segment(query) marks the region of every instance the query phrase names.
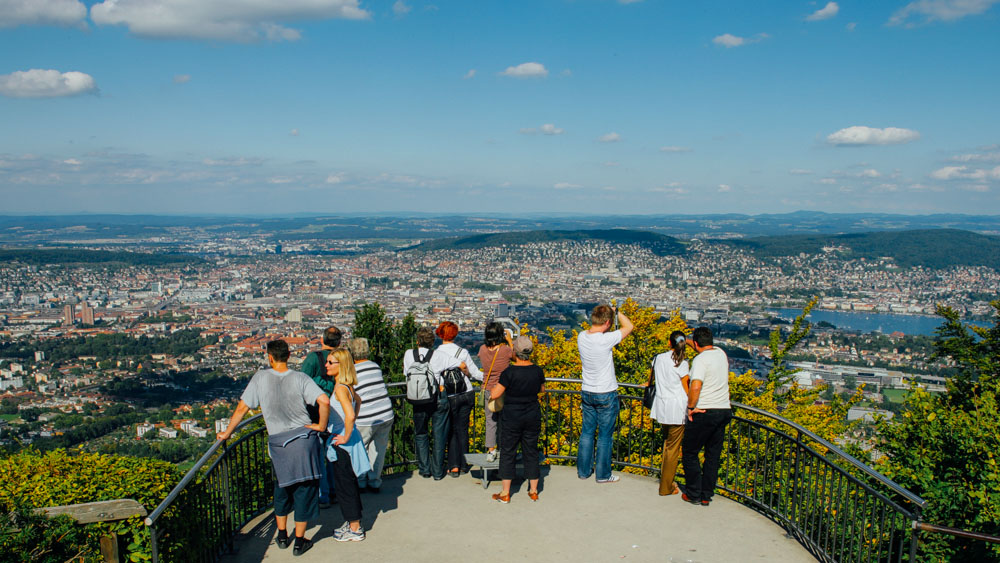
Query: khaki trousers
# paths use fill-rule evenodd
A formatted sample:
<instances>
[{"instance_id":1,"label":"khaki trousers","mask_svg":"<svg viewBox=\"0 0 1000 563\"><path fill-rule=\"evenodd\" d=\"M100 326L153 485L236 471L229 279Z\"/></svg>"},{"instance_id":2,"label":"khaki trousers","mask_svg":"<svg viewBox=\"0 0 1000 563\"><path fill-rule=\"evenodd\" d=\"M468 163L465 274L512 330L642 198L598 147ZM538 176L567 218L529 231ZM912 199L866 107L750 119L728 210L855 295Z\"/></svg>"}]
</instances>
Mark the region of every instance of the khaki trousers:
<instances>
[{"instance_id":1,"label":"khaki trousers","mask_svg":"<svg viewBox=\"0 0 1000 563\"><path fill-rule=\"evenodd\" d=\"M674 479L680 458L682 440L684 433L684 425L671 425L663 424L662 427L664 435L664 440L662 450L660 473L659 492L660 496L674 494Z\"/></svg>"}]
</instances>

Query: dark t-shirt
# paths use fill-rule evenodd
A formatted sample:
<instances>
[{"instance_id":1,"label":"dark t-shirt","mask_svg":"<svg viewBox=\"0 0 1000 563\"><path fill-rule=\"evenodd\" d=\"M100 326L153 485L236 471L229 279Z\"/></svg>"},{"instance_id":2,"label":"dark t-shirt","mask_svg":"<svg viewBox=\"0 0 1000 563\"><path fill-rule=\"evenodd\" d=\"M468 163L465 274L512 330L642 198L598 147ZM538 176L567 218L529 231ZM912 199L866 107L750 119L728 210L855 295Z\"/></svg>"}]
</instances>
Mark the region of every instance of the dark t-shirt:
<instances>
[{"instance_id":1,"label":"dark t-shirt","mask_svg":"<svg viewBox=\"0 0 1000 563\"><path fill-rule=\"evenodd\" d=\"M544 383L544 371L537 365L520 366L511 364L500 374L499 383L505 387L505 404L522 404L537 403L537 397Z\"/></svg>"}]
</instances>

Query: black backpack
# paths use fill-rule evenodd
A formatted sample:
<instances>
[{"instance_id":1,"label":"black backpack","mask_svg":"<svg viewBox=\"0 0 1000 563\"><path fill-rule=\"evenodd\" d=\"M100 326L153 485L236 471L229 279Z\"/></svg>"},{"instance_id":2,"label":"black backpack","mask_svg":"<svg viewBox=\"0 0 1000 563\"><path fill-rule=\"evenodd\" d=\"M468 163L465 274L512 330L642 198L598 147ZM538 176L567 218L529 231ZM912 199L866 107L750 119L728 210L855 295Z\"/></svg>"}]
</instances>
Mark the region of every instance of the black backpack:
<instances>
[{"instance_id":1,"label":"black backpack","mask_svg":"<svg viewBox=\"0 0 1000 563\"><path fill-rule=\"evenodd\" d=\"M469 390L464 373L459 367L453 367L447 369L442 372L443 383L446 394L453 395L465 393ZM455 357L457 358L462 349L460 348L455 352Z\"/></svg>"}]
</instances>

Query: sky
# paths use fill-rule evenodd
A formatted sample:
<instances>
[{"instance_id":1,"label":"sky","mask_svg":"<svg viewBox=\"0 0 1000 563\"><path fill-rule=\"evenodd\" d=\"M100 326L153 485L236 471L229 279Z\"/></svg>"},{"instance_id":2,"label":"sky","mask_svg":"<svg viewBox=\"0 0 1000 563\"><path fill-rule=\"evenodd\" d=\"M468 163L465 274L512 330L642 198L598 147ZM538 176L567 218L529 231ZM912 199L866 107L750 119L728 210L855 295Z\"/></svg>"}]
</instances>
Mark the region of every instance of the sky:
<instances>
[{"instance_id":1,"label":"sky","mask_svg":"<svg viewBox=\"0 0 1000 563\"><path fill-rule=\"evenodd\" d=\"M586 213L591 214L780 213L790 211L1000 214L1000 0L763 1L571 0L499 1L379 0L0 0L0 213L320 214L426 212L446 214Z\"/></svg>"}]
</instances>

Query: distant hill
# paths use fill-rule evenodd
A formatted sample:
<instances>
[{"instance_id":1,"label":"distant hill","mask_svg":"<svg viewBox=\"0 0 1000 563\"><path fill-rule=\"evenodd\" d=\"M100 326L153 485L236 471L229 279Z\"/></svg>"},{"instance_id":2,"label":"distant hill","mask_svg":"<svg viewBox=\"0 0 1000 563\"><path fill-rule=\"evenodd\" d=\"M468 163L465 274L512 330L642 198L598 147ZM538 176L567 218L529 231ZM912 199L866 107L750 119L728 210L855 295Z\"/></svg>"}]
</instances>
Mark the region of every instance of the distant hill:
<instances>
[{"instance_id":1,"label":"distant hill","mask_svg":"<svg viewBox=\"0 0 1000 563\"><path fill-rule=\"evenodd\" d=\"M122 264L148 266L158 266L176 264L196 264L205 262L201 258L191 255L175 253L146 253L123 251L105 251L62 248L52 249L0 249L0 263L16 261L26 264L37 265L76 264Z\"/></svg>"},{"instance_id":2,"label":"distant hill","mask_svg":"<svg viewBox=\"0 0 1000 563\"><path fill-rule=\"evenodd\" d=\"M906 267L921 266L931 268L945 268L955 266L986 266L1000 269L1000 237L984 235L956 229L929 229L921 230L858 233L835 235L792 235L759 237L744 239L717 240L712 242L745 249L760 257L794 256L801 253L814 254L822 252L823 247L843 247L848 249L848 257L872 259L882 257L892 257L899 266Z\"/></svg>"},{"instance_id":3,"label":"distant hill","mask_svg":"<svg viewBox=\"0 0 1000 563\"><path fill-rule=\"evenodd\" d=\"M643 231L616 229L603 229L601 230L538 230L485 234L432 240L404 249L422 251L458 249L470 249L552 242L571 241L583 242L596 240L614 244L636 245L648 249L658 256L679 255L685 253L685 246L672 237L648 231Z\"/></svg>"}]
</instances>

